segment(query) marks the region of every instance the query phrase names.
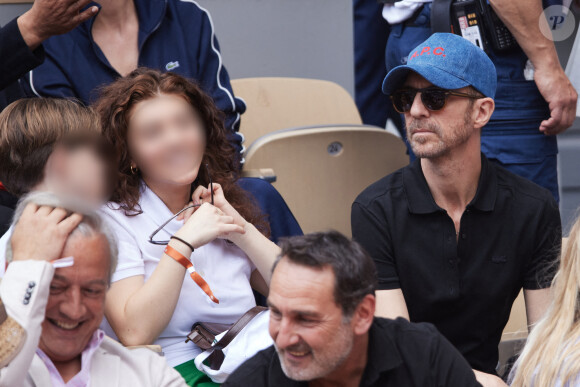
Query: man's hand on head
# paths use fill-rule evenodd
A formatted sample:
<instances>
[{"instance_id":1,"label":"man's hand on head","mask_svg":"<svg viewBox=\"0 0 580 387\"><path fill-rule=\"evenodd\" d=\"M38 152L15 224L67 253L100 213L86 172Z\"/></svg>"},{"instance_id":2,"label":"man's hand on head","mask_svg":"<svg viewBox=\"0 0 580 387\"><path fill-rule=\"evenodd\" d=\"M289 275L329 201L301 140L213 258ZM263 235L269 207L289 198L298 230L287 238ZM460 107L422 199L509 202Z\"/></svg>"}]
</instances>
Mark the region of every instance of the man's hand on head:
<instances>
[{"instance_id":1,"label":"man's hand on head","mask_svg":"<svg viewBox=\"0 0 580 387\"><path fill-rule=\"evenodd\" d=\"M66 211L60 208L55 208L47 206L40 206L30 203L25 208L20 218L14 228L10 241L12 249L12 257L13 261L24 260L42 260L49 261L60 258L65 244L70 234L78 225L82 219L82 215L74 213L70 214Z\"/></svg>"},{"instance_id":2,"label":"man's hand on head","mask_svg":"<svg viewBox=\"0 0 580 387\"><path fill-rule=\"evenodd\" d=\"M17 23L24 40L31 50L35 49L45 40L54 35L58 35L66 33L73 29L83 22L96 15L98 11L98 7L94 6L82 11L92 0L35 0L31 9L17 19Z\"/></svg>"}]
</instances>

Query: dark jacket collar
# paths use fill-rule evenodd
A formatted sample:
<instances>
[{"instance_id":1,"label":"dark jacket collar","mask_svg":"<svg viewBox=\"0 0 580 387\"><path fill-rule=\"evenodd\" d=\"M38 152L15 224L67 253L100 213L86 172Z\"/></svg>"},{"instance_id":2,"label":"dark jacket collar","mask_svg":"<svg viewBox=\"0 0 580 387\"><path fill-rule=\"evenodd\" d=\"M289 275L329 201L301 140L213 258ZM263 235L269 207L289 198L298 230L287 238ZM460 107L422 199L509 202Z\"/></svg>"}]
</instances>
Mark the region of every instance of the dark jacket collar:
<instances>
[{"instance_id":1,"label":"dark jacket collar","mask_svg":"<svg viewBox=\"0 0 580 387\"><path fill-rule=\"evenodd\" d=\"M167 0L134 0L139 22L139 32L138 41L139 49L141 48L144 42L159 26L167 11ZM93 41L91 32L95 18L93 17L82 24L81 27L88 36L92 43ZM101 6L96 1L86 7L97 5L100 10Z\"/></svg>"},{"instance_id":2,"label":"dark jacket collar","mask_svg":"<svg viewBox=\"0 0 580 387\"><path fill-rule=\"evenodd\" d=\"M426 214L445 211L437 205L431 193L421 168L420 159L416 159L412 164L403 169L403 184L408 203L409 211L414 214ZM482 211L493 211L495 203L497 191L497 175L494 167L482 153L481 158L482 167L477 190L474 199L468 204L467 208L473 208Z\"/></svg>"}]
</instances>

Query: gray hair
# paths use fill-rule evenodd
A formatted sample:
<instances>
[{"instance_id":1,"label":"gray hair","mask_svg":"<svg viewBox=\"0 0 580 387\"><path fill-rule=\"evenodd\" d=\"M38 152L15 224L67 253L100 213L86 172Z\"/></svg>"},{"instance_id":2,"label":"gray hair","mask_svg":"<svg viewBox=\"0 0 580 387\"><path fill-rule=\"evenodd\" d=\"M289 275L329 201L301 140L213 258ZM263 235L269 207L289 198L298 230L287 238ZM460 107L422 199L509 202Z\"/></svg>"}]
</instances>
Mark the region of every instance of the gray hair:
<instances>
[{"instance_id":1,"label":"gray hair","mask_svg":"<svg viewBox=\"0 0 580 387\"><path fill-rule=\"evenodd\" d=\"M21 198L15 210L12 223L13 228L19 220L26 206L30 203L40 206L48 206L56 208L61 208L71 213L77 213L83 216L82 220L79 224L73 231L71 235L78 233L84 236L103 235L108 242L110 255L109 278L109 284L117 266L118 254L117 241L111 230L107 225L99 214L95 211L94 206L91 206L78 199L70 198L62 198L50 192L33 192ZM10 239L7 244L5 255L6 261L11 263L12 257L12 249Z\"/></svg>"}]
</instances>

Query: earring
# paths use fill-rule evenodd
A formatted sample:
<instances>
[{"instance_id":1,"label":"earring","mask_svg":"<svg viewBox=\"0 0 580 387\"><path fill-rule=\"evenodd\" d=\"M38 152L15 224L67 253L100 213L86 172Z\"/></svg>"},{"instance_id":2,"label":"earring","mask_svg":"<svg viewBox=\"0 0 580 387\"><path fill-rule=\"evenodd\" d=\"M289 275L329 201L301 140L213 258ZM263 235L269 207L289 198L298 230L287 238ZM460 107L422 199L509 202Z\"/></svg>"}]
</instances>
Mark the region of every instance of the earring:
<instances>
[{"instance_id":1,"label":"earring","mask_svg":"<svg viewBox=\"0 0 580 387\"><path fill-rule=\"evenodd\" d=\"M133 165L130 165L130 170L133 175L136 175L138 173L138 169L137 167L133 167Z\"/></svg>"}]
</instances>

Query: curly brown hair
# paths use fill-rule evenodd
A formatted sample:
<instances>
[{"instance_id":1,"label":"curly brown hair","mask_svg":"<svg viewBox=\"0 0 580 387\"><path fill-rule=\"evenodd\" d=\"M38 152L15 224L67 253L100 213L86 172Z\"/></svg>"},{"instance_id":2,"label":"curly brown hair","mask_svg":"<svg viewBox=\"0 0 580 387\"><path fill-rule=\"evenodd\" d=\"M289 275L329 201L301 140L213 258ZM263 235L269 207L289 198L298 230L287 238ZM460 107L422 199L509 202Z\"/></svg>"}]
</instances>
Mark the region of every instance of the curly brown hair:
<instances>
[{"instance_id":1,"label":"curly brown hair","mask_svg":"<svg viewBox=\"0 0 580 387\"><path fill-rule=\"evenodd\" d=\"M249 222L253 224L264 234L269 235L269 225L256 203L237 183L237 171L235 159L235 149L228 141L222 113L215 105L211 97L204 92L195 81L187 79L177 74L169 72L165 73L147 68L140 68L100 89L100 96L93 107L100 117L103 134L114 146L117 157L118 181L110 200L119 204L128 217L142 213L139 203L141 184L140 173L133 174L130 169L131 158L127 141L127 135L131 110L138 103L155 97L160 94L170 94L183 97L201 117L207 139L202 164L208 164L212 180L220 184L229 203ZM207 186L209 182L207 168L200 168L196 181L192 183L191 192L199 185Z\"/></svg>"}]
</instances>

